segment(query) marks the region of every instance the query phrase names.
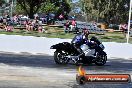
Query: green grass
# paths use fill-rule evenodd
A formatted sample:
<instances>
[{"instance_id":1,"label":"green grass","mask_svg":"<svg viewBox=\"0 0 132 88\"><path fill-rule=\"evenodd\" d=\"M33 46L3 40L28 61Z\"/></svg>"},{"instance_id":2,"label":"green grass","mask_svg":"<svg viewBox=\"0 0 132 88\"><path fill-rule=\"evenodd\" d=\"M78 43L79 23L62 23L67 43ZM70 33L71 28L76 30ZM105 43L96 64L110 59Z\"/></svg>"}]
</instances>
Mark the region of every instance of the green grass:
<instances>
[{"instance_id":1,"label":"green grass","mask_svg":"<svg viewBox=\"0 0 132 88\"><path fill-rule=\"evenodd\" d=\"M63 29L62 28L52 27L46 27L47 32L45 33L39 33L36 31L28 32L24 30L15 30L12 32L10 32L0 31L0 34L15 35L30 36L41 37L56 38L68 39L66 38L71 39L76 35L72 33L64 33ZM94 34L90 34L89 38L93 36L99 37L97 38L103 42L116 42L125 43L126 42L126 38L122 33L114 32L112 33L105 33L105 35ZM132 43L132 37L130 37L129 42L130 43Z\"/></svg>"},{"instance_id":2,"label":"green grass","mask_svg":"<svg viewBox=\"0 0 132 88\"><path fill-rule=\"evenodd\" d=\"M126 43L127 39L125 38L127 37L122 34L124 33L106 33L105 35L99 36L101 41L106 42L113 42ZM129 38L129 43L132 43L132 37Z\"/></svg>"}]
</instances>

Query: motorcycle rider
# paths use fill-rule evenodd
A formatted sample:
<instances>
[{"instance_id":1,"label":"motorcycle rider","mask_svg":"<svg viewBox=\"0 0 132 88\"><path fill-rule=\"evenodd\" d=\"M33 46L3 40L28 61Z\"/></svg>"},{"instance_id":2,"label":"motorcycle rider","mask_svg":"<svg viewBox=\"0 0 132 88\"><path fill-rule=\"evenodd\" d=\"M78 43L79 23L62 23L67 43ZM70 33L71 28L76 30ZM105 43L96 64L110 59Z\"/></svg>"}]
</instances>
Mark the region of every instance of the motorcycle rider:
<instances>
[{"instance_id":1,"label":"motorcycle rider","mask_svg":"<svg viewBox=\"0 0 132 88\"><path fill-rule=\"evenodd\" d=\"M88 45L90 43L88 39L89 32L88 29L84 28L82 34L76 35L71 42L73 44L74 48L76 48L79 54L82 55L84 54L81 48L80 47L81 45L86 44Z\"/></svg>"}]
</instances>

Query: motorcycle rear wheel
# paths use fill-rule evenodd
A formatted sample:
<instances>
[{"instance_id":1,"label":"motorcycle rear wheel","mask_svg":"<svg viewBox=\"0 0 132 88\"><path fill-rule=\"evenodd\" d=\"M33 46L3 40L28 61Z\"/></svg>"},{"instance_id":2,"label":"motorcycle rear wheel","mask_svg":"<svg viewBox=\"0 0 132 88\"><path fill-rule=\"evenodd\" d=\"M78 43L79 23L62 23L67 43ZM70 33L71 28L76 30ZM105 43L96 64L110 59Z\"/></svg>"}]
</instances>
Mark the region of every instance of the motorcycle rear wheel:
<instances>
[{"instance_id":1,"label":"motorcycle rear wheel","mask_svg":"<svg viewBox=\"0 0 132 88\"><path fill-rule=\"evenodd\" d=\"M54 60L56 64L63 64L61 65L66 64L70 61L69 60L66 56L67 56L67 52L63 51L55 51L54 54Z\"/></svg>"}]
</instances>

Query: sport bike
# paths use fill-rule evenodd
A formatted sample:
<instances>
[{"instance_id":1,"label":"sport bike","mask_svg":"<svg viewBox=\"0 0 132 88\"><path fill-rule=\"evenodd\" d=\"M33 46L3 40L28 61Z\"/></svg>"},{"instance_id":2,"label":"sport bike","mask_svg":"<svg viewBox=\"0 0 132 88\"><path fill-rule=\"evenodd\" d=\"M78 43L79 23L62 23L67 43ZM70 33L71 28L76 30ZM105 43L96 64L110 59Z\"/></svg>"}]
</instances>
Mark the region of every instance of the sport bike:
<instances>
[{"instance_id":1,"label":"sport bike","mask_svg":"<svg viewBox=\"0 0 132 88\"><path fill-rule=\"evenodd\" d=\"M107 56L106 52L104 52L105 47L104 46L96 37L92 37L89 41L92 43L90 45L82 44L80 47L83 52L83 53L80 54L74 46L74 44L67 42L59 43L55 45L53 45L49 48L52 49L56 49L56 51L54 53L54 60L56 64L68 64L68 62L72 61L77 65L82 63L83 64L90 64L94 63L99 66L101 66L105 64L107 60Z\"/></svg>"}]
</instances>

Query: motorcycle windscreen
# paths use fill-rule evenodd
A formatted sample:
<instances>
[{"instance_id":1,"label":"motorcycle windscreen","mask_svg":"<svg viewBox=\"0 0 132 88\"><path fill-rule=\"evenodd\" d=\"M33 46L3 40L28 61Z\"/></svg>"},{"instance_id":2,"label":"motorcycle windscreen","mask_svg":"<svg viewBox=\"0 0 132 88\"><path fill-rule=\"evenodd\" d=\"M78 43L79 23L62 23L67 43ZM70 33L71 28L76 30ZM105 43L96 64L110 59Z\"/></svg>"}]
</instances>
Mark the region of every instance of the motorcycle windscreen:
<instances>
[{"instance_id":1,"label":"motorcycle windscreen","mask_svg":"<svg viewBox=\"0 0 132 88\"><path fill-rule=\"evenodd\" d=\"M103 44L102 43L98 46L104 50L105 48Z\"/></svg>"}]
</instances>

